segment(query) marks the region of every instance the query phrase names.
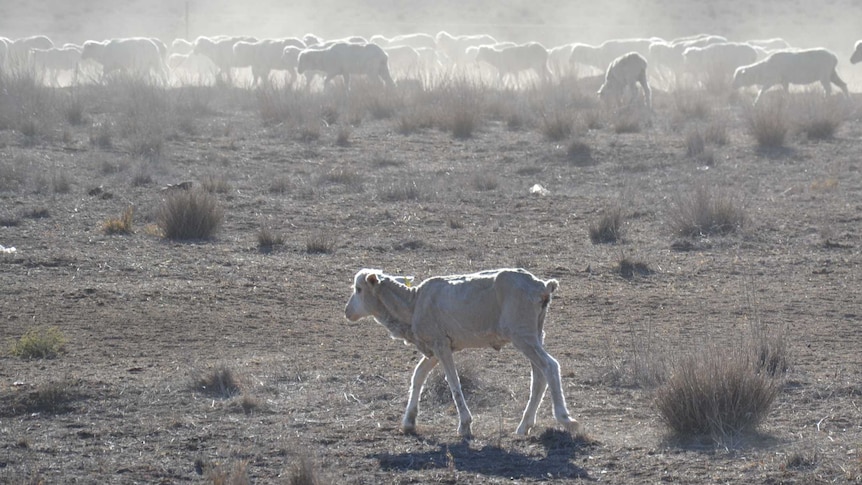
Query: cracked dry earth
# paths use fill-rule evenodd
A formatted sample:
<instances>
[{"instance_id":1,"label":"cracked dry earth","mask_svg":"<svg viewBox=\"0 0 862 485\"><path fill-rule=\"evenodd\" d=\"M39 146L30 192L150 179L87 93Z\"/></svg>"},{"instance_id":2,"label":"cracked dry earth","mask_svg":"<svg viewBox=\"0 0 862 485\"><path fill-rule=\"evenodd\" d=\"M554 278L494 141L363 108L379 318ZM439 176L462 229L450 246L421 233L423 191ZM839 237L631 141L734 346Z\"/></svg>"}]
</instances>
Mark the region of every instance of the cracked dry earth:
<instances>
[{"instance_id":1,"label":"cracked dry earth","mask_svg":"<svg viewBox=\"0 0 862 485\"><path fill-rule=\"evenodd\" d=\"M33 144L14 130L0 131L0 165L14 183L4 183L0 201L3 220L0 243L17 251L0 257L0 483L203 483L236 468L253 483L286 483L303 458L326 483L522 483L526 482L675 483L859 483L862 478L862 237L862 121L852 114L831 140L813 141L797 135L781 151L758 150L743 119L745 98L715 104L727 121L727 144L715 147L714 162L706 167L686 156L685 136L669 94L656 93L656 113L635 132L616 134L609 124L590 130L578 126L578 139L589 147L591 163L571 163L566 142L549 142L535 125L515 130L491 116L483 117L472 137L463 140L435 128L400 135L397 118L363 118L349 132L349 143L336 143L342 121L322 128L319 139L302 141L285 126L262 124L255 103L213 100L212 111L192 116L191 128L168 133L156 161L132 155L122 135L104 149L91 143L93 125L111 114L93 109L83 127L58 121ZM576 440L557 430L546 399L534 435L519 438L513 434L529 392L529 365L514 349L466 351L456 355L474 415L474 441L462 442L456 434L457 417L437 369L428 381L415 437L401 434L398 428L417 351L389 338L384 328L369 319L350 324L342 315L356 270L367 266L419 278L515 265L561 282L546 321L546 347L560 362L568 405L586 434ZM746 340L756 325L786 332L789 362L785 385L756 436L742 437L726 447L670 443L653 404L653 391L632 379L636 359L679 356L707 345L729 348ZM215 178L228 188L214 194L226 214L215 239L190 243L165 241L153 230L154 214L165 196L162 186L189 180L197 186ZM734 197L748 216L743 229L730 235L681 241L669 229L679 198L700 185ZM56 327L67 340L64 353L51 360L21 360L8 350L28 329ZM591 244L587 230L608 207L622 209L625 233L619 245ZM228 369L240 391L230 398L209 393L195 382L218 369ZM134 205L134 234L105 236L100 226ZM285 245L267 253L258 249L257 234L264 225L285 237ZM624 278L618 268L624 257L641 262L650 270ZM51 190L45 179L67 178L68 191ZM313 241L324 242L326 253L309 253ZM536 183L548 190L546 196L529 193ZM49 406L36 399L54 389ZM407 187L411 198L393 197Z\"/></svg>"}]
</instances>

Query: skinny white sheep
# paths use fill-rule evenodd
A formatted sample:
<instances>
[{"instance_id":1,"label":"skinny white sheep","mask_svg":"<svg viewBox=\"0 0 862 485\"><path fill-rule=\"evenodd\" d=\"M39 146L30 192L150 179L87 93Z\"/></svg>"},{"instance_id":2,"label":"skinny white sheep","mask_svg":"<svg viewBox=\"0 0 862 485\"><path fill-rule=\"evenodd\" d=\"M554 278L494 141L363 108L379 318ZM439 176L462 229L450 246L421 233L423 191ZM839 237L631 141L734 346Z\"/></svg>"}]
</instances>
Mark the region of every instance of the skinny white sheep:
<instances>
[{"instance_id":1,"label":"skinny white sheep","mask_svg":"<svg viewBox=\"0 0 862 485\"><path fill-rule=\"evenodd\" d=\"M479 46L476 58L477 62L484 62L494 67L497 71L501 82L506 82L508 78L513 78L516 85L517 84L519 73L526 71L533 71L543 81L547 82L551 78L551 73L548 68L548 52L545 47L538 43L532 42L527 44L500 47L494 46Z\"/></svg>"},{"instance_id":2,"label":"skinny white sheep","mask_svg":"<svg viewBox=\"0 0 862 485\"><path fill-rule=\"evenodd\" d=\"M826 49L818 48L805 50L776 51L763 60L749 65L737 68L734 74L733 83L733 89L755 85L761 86L754 102L755 106L761 98L764 92L774 85L781 84L787 92L790 84L804 85L820 81L827 95L831 94L831 84L835 84L843 91L845 96L849 96L847 85L839 77L836 70L838 60L835 54Z\"/></svg>"},{"instance_id":3,"label":"skinny white sheep","mask_svg":"<svg viewBox=\"0 0 862 485\"><path fill-rule=\"evenodd\" d=\"M852 64L856 64L862 61L862 40L856 42L853 54L851 56L850 61Z\"/></svg>"},{"instance_id":4,"label":"skinny white sheep","mask_svg":"<svg viewBox=\"0 0 862 485\"><path fill-rule=\"evenodd\" d=\"M436 42L435 37L425 33L413 33L409 34L397 35L391 39L387 39L388 43L386 47L408 46L415 49L424 48L436 49Z\"/></svg>"},{"instance_id":5,"label":"skinny white sheep","mask_svg":"<svg viewBox=\"0 0 862 485\"><path fill-rule=\"evenodd\" d=\"M629 39L617 39L607 40L598 46L594 46L586 44L575 44L572 49L570 60L572 66L579 64L594 67L598 69L604 69L612 62L619 57L630 52L636 52L644 56L648 55L650 46L654 41L653 39L631 38Z\"/></svg>"},{"instance_id":6,"label":"skinny white sheep","mask_svg":"<svg viewBox=\"0 0 862 485\"><path fill-rule=\"evenodd\" d=\"M279 40L269 39L265 39L255 42L238 41L233 47L235 67L251 67L253 78L252 86L265 82L269 82L269 75L272 70L282 70L284 49L287 47L295 47L291 40L283 39Z\"/></svg>"},{"instance_id":7,"label":"skinny white sheep","mask_svg":"<svg viewBox=\"0 0 862 485\"><path fill-rule=\"evenodd\" d=\"M577 423L569 416L562 388L559 364L543 347L544 332L543 327L548 307L558 284L557 280L542 281L523 269L501 269L469 274L429 278L416 286L407 286L398 280L377 270L362 269L354 277L354 291L345 308L345 317L352 322L370 316L388 329L392 337L413 345L423 354L413 373L408 402L402 422L404 432L414 432L422 388L428 375L438 362L442 364L459 416L458 432L465 437L471 437L472 417L464 397L452 353L467 348L493 348L498 350L510 342L528 358L531 364L532 378L530 398L516 433L526 435L535 426L537 410L550 383L555 420L570 430L577 428Z\"/></svg>"},{"instance_id":8,"label":"skinny white sheep","mask_svg":"<svg viewBox=\"0 0 862 485\"><path fill-rule=\"evenodd\" d=\"M437 50L451 67L463 67L470 62L466 55L467 49L472 46L493 45L498 43L496 39L489 35L480 34L476 35L464 35L454 36L444 31L440 31L435 38Z\"/></svg>"},{"instance_id":9,"label":"skinny white sheep","mask_svg":"<svg viewBox=\"0 0 862 485\"><path fill-rule=\"evenodd\" d=\"M169 49L169 54L190 54L194 48L194 44L185 39L178 38L173 40Z\"/></svg>"},{"instance_id":10,"label":"skinny white sheep","mask_svg":"<svg viewBox=\"0 0 862 485\"><path fill-rule=\"evenodd\" d=\"M208 37L200 36L195 40L193 53L207 56L219 69L219 78L230 84L232 81L231 68L235 66L233 48L234 44L241 41L252 42L258 41L253 37Z\"/></svg>"},{"instance_id":11,"label":"skinny white sheep","mask_svg":"<svg viewBox=\"0 0 862 485\"><path fill-rule=\"evenodd\" d=\"M414 48L408 45L392 45L383 48L388 56L390 73L395 77L404 77L418 74L421 68L419 52Z\"/></svg>"},{"instance_id":12,"label":"skinny white sheep","mask_svg":"<svg viewBox=\"0 0 862 485\"><path fill-rule=\"evenodd\" d=\"M105 42L89 41L85 42L81 56L81 60L92 59L103 66L103 78L115 71L124 71L140 75L145 75L152 72L162 80L167 81L168 75L167 70L157 45L150 38L129 38L113 39Z\"/></svg>"},{"instance_id":13,"label":"skinny white sheep","mask_svg":"<svg viewBox=\"0 0 862 485\"><path fill-rule=\"evenodd\" d=\"M772 51L790 49L791 45L785 40L781 38L772 38L768 39L761 39L749 40L745 42L750 45L761 48L767 51Z\"/></svg>"},{"instance_id":14,"label":"skinny white sheep","mask_svg":"<svg viewBox=\"0 0 862 485\"><path fill-rule=\"evenodd\" d=\"M710 78L725 85L730 83L731 78L736 68L756 62L758 58L758 51L752 46L746 43L730 43L715 43L700 47L688 47L683 54L686 70L697 78L703 79Z\"/></svg>"},{"instance_id":15,"label":"skinny white sheep","mask_svg":"<svg viewBox=\"0 0 862 485\"><path fill-rule=\"evenodd\" d=\"M297 72L301 75L310 71L318 71L326 74L324 85L328 85L329 81L336 76L343 76L345 83L345 87L349 91L351 75L365 75L372 79L379 78L388 86L394 86L394 82L390 75L388 65L388 57L384 50L375 44L365 44L337 43L324 49L307 49L301 52L298 58Z\"/></svg>"},{"instance_id":16,"label":"skinny white sheep","mask_svg":"<svg viewBox=\"0 0 862 485\"><path fill-rule=\"evenodd\" d=\"M40 49L31 49L32 60L37 73L47 79L49 85L55 87L59 85L59 75L64 71L74 71L78 68L78 64L81 59L82 48L75 46L64 47L60 48Z\"/></svg>"},{"instance_id":17,"label":"skinny white sheep","mask_svg":"<svg viewBox=\"0 0 862 485\"><path fill-rule=\"evenodd\" d=\"M636 84L640 84L643 91L644 102L647 107L651 109L651 93L647 78L647 60L635 51L616 58L608 67L605 76L605 80L598 92L599 97L607 103L613 102L618 104L622 102L623 96L628 89L633 89L636 93L637 89Z\"/></svg>"},{"instance_id":18,"label":"skinny white sheep","mask_svg":"<svg viewBox=\"0 0 862 485\"><path fill-rule=\"evenodd\" d=\"M7 68L11 70L29 70L32 66L31 62L32 58L30 53L32 49L49 49L55 46L48 36L40 35L36 35L17 39L8 42L6 57Z\"/></svg>"}]
</instances>

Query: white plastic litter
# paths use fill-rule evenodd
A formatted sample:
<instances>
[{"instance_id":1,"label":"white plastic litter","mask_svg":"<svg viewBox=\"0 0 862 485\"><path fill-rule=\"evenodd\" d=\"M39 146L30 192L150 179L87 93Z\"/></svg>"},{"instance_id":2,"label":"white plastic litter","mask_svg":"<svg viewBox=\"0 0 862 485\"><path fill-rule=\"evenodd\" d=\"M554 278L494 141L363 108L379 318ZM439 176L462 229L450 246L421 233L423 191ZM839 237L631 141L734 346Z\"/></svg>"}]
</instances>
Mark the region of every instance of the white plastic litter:
<instances>
[{"instance_id":1,"label":"white plastic litter","mask_svg":"<svg viewBox=\"0 0 862 485\"><path fill-rule=\"evenodd\" d=\"M530 189L530 194L535 194L541 196L545 196L549 195L550 192L540 184L534 184Z\"/></svg>"},{"instance_id":2,"label":"white plastic litter","mask_svg":"<svg viewBox=\"0 0 862 485\"><path fill-rule=\"evenodd\" d=\"M11 254L16 252L16 248L14 247L5 247L1 245L0 246L0 253L7 254Z\"/></svg>"}]
</instances>

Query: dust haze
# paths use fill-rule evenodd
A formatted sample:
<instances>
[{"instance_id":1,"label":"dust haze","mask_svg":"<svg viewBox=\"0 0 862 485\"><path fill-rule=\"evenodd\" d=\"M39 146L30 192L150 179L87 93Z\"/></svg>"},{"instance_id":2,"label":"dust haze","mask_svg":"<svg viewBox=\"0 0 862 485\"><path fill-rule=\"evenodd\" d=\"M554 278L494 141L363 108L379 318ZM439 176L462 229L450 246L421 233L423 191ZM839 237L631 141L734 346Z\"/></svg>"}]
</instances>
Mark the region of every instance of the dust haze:
<instances>
[{"instance_id":1,"label":"dust haze","mask_svg":"<svg viewBox=\"0 0 862 485\"><path fill-rule=\"evenodd\" d=\"M167 41L178 38L220 34L265 37L299 36L311 32L326 38L361 35L448 31L452 33L489 33L501 41L540 41L548 47L571 42L599 43L610 38L637 37L661 37L666 39L699 33L724 35L733 40L780 37L799 47L827 47L836 52L845 64L854 43L862 34L858 21L862 16L862 2L847 0L825 2L728 0L724 2L677 0L638 0L603 2L579 0L466 2L458 0L444 0L433 2L314 0L248 0L244 1L162 0L116 2L108 0L30 2L25 0L5 0L0 21L0 36L12 38L36 34L47 34L56 42L82 42L86 40L128 36L155 36Z\"/></svg>"}]
</instances>

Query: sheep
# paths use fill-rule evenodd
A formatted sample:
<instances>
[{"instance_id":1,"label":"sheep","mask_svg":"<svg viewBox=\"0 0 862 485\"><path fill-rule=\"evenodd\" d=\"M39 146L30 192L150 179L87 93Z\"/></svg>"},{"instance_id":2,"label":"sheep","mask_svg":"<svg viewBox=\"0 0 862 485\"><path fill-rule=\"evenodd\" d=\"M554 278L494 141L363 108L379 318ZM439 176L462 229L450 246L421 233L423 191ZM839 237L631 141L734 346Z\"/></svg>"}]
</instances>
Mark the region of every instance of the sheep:
<instances>
[{"instance_id":1,"label":"sheep","mask_svg":"<svg viewBox=\"0 0 862 485\"><path fill-rule=\"evenodd\" d=\"M425 33L414 33L410 34L397 35L390 39L386 39L388 42L386 46L380 46L385 48L388 47L409 46L415 49L424 48L436 49L437 45L435 37Z\"/></svg>"},{"instance_id":2,"label":"sheep","mask_svg":"<svg viewBox=\"0 0 862 485\"><path fill-rule=\"evenodd\" d=\"M420 53L414 48L407 45L391 45L383 48L388 57L390 72L394 74L398 73L402 75L408 75L411 73L418 73L420 66Z\"/></svg>"},{"instance_id":3,"label":"sheep","mask_svg":"<svg viewBox=\"0 0 862 485\"><path fill-rule=\"evenodd\" d=\"M345 308L345 317L352 322L370 316L388 329L392 337L413 345L423 354L413 373L408 402L402 421L402 430L407 433L414 433L422 388L429 373L438 363L442 364L459 416L458 433L464 437L472 437L472 417L463 395L452 352L470 348L493 348L498 350L510 342L530 360L532 371L530 398L516 431L517 435L526 435L535 425L537 411L549 383L555 420L571 431L579 425L569 416L562 388L559 363L543 348L543 327L548 307L559 282L554 279L543 281L523 269L498 269L470 274L432 277L416 285L408 286L394 277L372 269L362 269L355 275L353 292Z\"/></svg>"},{"instance_id":4,"label":"sheep","mask_svg":"<svg viewBox=\"0 0 862 485\"><path fill-rule=\"evenodd\" d=\"M185 39L178 38L173 40L169 49L169 54L181 54L188 55L193 51L194 47L192 43Z\"/></svg>"},{"instance_id":5,"label":"sheep","mask_svg":"<svg viewBox=\"0 0 862 485\"><path fill-rule=\"evenodd\" d=\"M579 64L594 67L598 69L604 69L612 62L619 57L630 52L636 52L644 56L648 55L650 46L654 41L651 39L632 38L630 39L616 39L605 41L600 46L595 46L584 44L574 44L569 61L572 66Z\"/></svg>"},{"instance_id":6,"label":"sheep","mask_svg":"<svg viewBox=\"0 0 862 485\"><path fill-rule=\"evenodd\" d=\"M143 75L152 71L163 80L167 80L167 70L158 48L154 42L148 38L138 37L140 38L129 38L113 39L105 42L89 41L85 42L81 56L82 60L92 59L103 66L103 78L113 72L119 70L132 72Z\"/></svg>"},{"instance_id":7,"label":"sheep","mask_svg":"<svg viewBox=\"0 0 862 485\"><path fill-rule=\"evenodd\" d=\"M169 52L167 45L160 39L155 37L148 37L156 46L162 59L165 60L167 59Z\"/></svg>"},{"instance_id":8,"label":"sheep","mask_svg":"<svg viewBox=\"0 0 862 485\"><path fill-rule=\"evenodd\" d=\"M40 49L33 49L31 53L36 71L47 77L50 85L55 87L59 85L58 79L59 75L62 71L76 71L82 54L82 48L73 45L60 48Z\"/></svg>"},{"instance_id":9,"label":"sheep","mask_svg":"<svg viewBox=\"0 0 862 485\"><path fill-rule=\"evenodd\" d=\"M853 53L851 56L850 61L852 64L856 64L862 61L862 40L856 42Z\"/></svg>"},{"instance_id":10,"label":"sheep","mask_svg":"<svg viewBox=\"0 0 862 485\"><path fill-rule=\"evenodd\" d=\"M219 70L218 77L229 84L232 82L231 69L235 63L233 49L234 44L241 41L252 42L258 41L253 37L214 37L212 38L201 36L195 39L193 53L203 55L209 57Z\"/></svg>"},{"instance_id":11,"label":"sheep","mask_svg":"<svg viewBox=\"0 0 862 485\"><path fill-rule=\"evenodd\" d=\"M493 45L498 43L496 39L489 35L480 34L478 35L467 35L453 36L444 31L440 31L435 37L435 41L438 52L443 55L452 67L462 67L468 63L466 52L467 48L472 46Z\"/></svg>"},{"instance_id":12,"label":"sheep","mask_svg":"<svg viewBox=\"0 0 862 485\"><path fill-rule=\"evenodd\" d=\"M526 44L500 47L494 46L479 46L476 61L487 63L496 68L501 82L505 81L507 77L513 76L517 83L519 72L533 70L545 83L550 79L551 73L548 68L548 52L544 46L534 41Z\"/></svg>"},{"instance_id":13,"label":"sheep","mask_svg":"<svg viewBox=\"0 0 862 485\"><path fill-rule=\"evenodd\" d=\"M234 56L234 67L251 67L252 71L253 79L252 85L257 85L265 81L269 82L269 75L272 70L282 70L284 50L287 47L295 47L294 43L288 39L274 40L266 39L255 42L240 41L234 44L233 48Z\"/></svg>"},{"instance_id":14,"label":"sheep","mask_svg":"<svg viewBox=\"0 0 862 485\"><path fill-rule=\"evenodd\" d=\"M375 44L365 44L337 43L324 49L307 49L299 53L297 71L301 75L309 71L318 71L327 74L323 85L327 85L332 78L339 75L344 78L346 90L350 89L350 74L366 75L372 78L379 78L388 86L394 86L394 82L390 75L388 65L388 57L384 50Z\"/></svg>"},{"instance_id":15,"label":"sheep","mask_svg":"<svg viewBox=\"0 0 862 485\"><path fill-rule=\"evenodd\" d=\"M791 45L785 40L781 38L772 38L768 39L762 39L750 40L746 41L746 43L755 47L761 48L767 51L773 51L789 49L791 48Z\"/></svg>"},{"instance_id":16,"label":"sheep","mask_svg":"<svg viewBox=\"0 0 862 485\"><path fill-rule=\"evenodd\" d=\"M174 53L169 55L166 63L170 71L175 82L181 84L208 85L215 81L218 71L218 67L207 57L202 55L190 53L186 54L178 53Z\"/></svg>"},{"instance_id":17,"label":"sheep","mask_svg":"<svg viewBox=\"0 0 862 485\"><path fill-rule=\"evenodd\" d=\"M772 53L764 60L748 65L737 68L734 74L732 85L734 89L755 85L761 86L754 102L756 106L765 91L777 84L781 84L787 92L790 84L804 85L820 81L827 95L831 94L831 84L837 85L843 92L845 96L849 97L847 86L839 77L836 70L838 60L835 54L826 49L820 48L816 49L779 51Z\"/></svg>"},{"instance_id":18,"label":"sheep","mask_svg":"<svg viewBox=\"0 0 862 485\"><path fill-rule=\"evenodd\" d=\"M725 86L730 84L730 80L736 68L754 63L758 60L758 51L751 45L744 43L734 43L730 42L710 44L702 47L688 47L683 54L686 70L698 77L720 83Z\"/></svg>"},{"instance_id":19,"label":"sheep","mask_svg":"<svg viewBox=\"0 0 862 485\"><path fill-rule=\"evenodd\" d=\"M8 42L6 57L7 66L10 70L29 69L31 66L31 58L30 53L32 49L49 49L54 47L54 43L47 36L41 35L19 38Z\"/></svg>"},{"instance_id":20,"label":"sheep","mask_svg":"<svg viewBox=\"0 0 862 485\"><path fill-rule=\"evenodd\" d=\"M548 66L550 71L559 78L560 78L569 72L571 54L575 45L574 43L573 43L556 46L548 50Z\"/></svg>"},{"instance_id":21,"label":"sheep","mask_svg":"<svg viewBox=\"0 0 862 485\"><path fill-rule=\"evenodd\" d=\"M647 61L643 56L635 52L631 52L617 58L609 65L605 74L605 80L598 92L599 97L607 103L613 101L617 103L621 102L623 95L628 88L638 89L634 85L638 82L643 90L644 101L647 108L651 108L651 92L647 80Z\"/></svg>"},{"instance_id":22,"label":"sheep","mask_svg":"<svg viewBox=\"0 0 862 485\"><path fill-rule=\"evenodd\" d=\"M293 84L296 76L296 71L298 64L298 60L300 53L304 50L294 46L288 46L283 49L282 58L280 69L284 70L287 72L289 79L288 84ZM310 85L311 76L307 75L306 78Z\"/></svg>"},{"instance_id":23,"label":"sheep","mask_svg":"<svg viewBox=\"0 0 862 485\"><path fill-rule=\"evenodd\" d=\"M686 49L693 47L704 47L711 44L718 43L728 43L727 37L705 34L699 34L697 35L677 38L670 41L657 41L653 42L649 45L647 57L649 58L651 63L659 69L663 68L668 70L673 74L678 72L684 67L684 53Z\"/></svg>"}]
</instances>

